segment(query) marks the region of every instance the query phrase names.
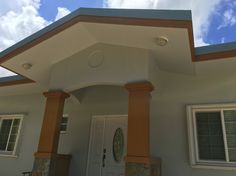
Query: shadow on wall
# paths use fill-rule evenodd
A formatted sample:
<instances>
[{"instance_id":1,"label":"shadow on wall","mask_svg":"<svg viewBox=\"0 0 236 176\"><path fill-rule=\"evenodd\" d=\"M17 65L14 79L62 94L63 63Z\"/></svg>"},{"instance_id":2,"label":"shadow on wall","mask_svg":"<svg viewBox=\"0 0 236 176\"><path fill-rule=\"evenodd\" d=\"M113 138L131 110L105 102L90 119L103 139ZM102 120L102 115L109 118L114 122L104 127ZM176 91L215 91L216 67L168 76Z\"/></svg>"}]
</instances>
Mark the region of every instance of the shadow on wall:
<instances>
[{"instance_id":1,"label":"shadow on wall","mask_svg":"<svg viewBox=\"0 0 236 176\"><path fill-rule=\"evenodd\" d=\"M69 115L67 132L60 136L59 148L58 152L61 154L71 154L72 158L70 166L70 176L78 175L85 176L86 174L87 160L89 143L91 120L92 116L97 115L108 115L127 114L128 110L128 93L125 88L121 86L103 85L96 85L79 89L70 93L76 98L72 98L66 100L64 111L64 113ZM72 99L78 99L77 103Z\"/></svg>"}]
</instances>

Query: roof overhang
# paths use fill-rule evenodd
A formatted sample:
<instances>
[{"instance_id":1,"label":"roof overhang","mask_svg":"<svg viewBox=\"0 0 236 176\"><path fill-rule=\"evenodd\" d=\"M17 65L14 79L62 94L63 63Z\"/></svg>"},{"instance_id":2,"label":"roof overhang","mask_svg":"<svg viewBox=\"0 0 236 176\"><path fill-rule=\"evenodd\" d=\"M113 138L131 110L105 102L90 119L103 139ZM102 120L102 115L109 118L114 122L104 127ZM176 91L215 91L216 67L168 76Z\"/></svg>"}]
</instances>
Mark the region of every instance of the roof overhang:
<instances>
[{"instance_id":1,"label":"roof overhang","mask_svg":"<svg viewBox=\"0 0 236 176\"><path fill-rule=\"evenodd\" d=\"M101 32L109 26L112 36L119 34L123 31L129 29L131 36L134 31L140 31L144 30L147 31L147 37L152 37L156 29L157 35L165 34L170 35L177 33L173 38L172 49L168 51L175 56L176 52L180 51L180 48L173 46L182 45L186 53L182 53L184 57L181 56L174 61L171 57L167 61L159 59L164 68L168 63L173 62L169 68L173 68L176 63L191 65L192 62L231 57L236 57L236 43L194 48L193 30L192 26L191 11L167 10L146 10L116 9L95 9L81 8L43 29L30 36L2 52L0 54L0 64L7 68L13 70L17 73L25 76L19 76L17 80L13 80L13 83L32 83L34 79L36 83L46 85L48 81L42 78L45 77L50 77L49 75L50 70L49 65L52 65L98 42L107 42L113 44L117 42L122 45L126 45L132 47L143 47L140 45L133 44L132 41L128 43L123 42L116 38L113 42L100 37ZM20 65L25 62L34 62L40 65L41 70L37 70L28 72L22 69ZM160 57L165 57L165 52L158 51ZM6 84L3 80L0 85L11 85L11 81ZM100 34L95 31L95 28L100 30ZM137 32L136 37L141 35ZM48 49L46 53L44 53L45 49ZM181 38L177 40L180 34ZM185 42L181 43L183 39L183 37ZM65 47L61 47L64 43ZM151 50L154 46L150 46ZM148 44L146 43L144 49ZM184 60L180 61L182 57Z\"/></svg>"}]
</instances>

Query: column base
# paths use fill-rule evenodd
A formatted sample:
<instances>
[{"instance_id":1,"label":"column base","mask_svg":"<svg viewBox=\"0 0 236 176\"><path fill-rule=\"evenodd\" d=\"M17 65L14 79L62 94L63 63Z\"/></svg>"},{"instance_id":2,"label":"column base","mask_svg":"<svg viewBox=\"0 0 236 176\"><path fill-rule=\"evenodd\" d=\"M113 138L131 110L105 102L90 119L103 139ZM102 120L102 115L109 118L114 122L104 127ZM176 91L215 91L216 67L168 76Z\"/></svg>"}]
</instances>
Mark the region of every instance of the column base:
<instances>
[{"instance_id":1,"label":"column base","mask_svg":"<svg viewBox=\"0 0 236 176\"><path fill-rule=\"evenodd\" d=\"M49 153L36 153L35 155L35 159L32 174L32 176L68 176L69 170L69 166L71 158L71 155L67 155L53 154L53 155Z\"/></svg>"},{"instance_id":2,"label":"column base","mask_svg":"<svg viewBox=\"0 0 236 176\"><path fill-rule=\"evenodd\" d=\"M159 159L155 159L145 158L147 159L141 158L144 159L144 162L142 163L139 157L130 157L126 157L126 162L125 175L128 176L161 176L161 160ZM135 158L136 158L137 162L135 162Z\"/></svg>"}]
</instances>

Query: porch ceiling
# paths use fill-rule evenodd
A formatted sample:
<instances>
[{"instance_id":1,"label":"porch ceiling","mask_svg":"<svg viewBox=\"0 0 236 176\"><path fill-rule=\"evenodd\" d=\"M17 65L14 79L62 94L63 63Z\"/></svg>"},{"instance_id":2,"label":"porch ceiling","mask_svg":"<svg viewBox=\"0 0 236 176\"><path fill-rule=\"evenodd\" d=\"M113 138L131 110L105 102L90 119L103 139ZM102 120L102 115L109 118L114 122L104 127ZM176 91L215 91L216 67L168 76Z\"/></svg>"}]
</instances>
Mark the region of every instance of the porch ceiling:
<instances>
[{"instance_id":1,"label":"porch ceiling","mask_svg":"<svg viewBox=\"0 0 236 176\"><path fill-rule=\"evenodd\" d=\"M50 73L54 64L66 59L76 53L78 53L91 46L97 43L101 43L124 46L130 47L147 49L153 52L158 64L159 69L166 71L189 74L194 73L194 67L191 61L191 53L189 39L188 29L184 28L156 27L132 25L111 24L97 23L79 22L44 41L32 47L8 60L2 64L5 67L10 69L35 81L39 85L47 89L50 81ZM160 36L164 36L168 38L168 44L163 47L156 45L155 39ZM34 66L29 70L25 70L21 65L25 63L30 63Z\"/></svg>"}]
</instances>

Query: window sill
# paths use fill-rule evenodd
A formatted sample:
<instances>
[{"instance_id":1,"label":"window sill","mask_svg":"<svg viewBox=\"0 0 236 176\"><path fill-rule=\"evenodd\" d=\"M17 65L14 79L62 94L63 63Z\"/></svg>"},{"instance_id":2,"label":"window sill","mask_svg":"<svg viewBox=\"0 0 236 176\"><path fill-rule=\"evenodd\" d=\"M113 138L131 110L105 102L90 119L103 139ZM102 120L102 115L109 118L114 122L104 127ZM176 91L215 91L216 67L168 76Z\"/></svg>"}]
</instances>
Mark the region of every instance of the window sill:
<instances>
[{"instance_id":1,"label":"window sill","mask_svg":"<svg viewBox=\"0 0 236 176\"><path fill-rule=\"evenodd\" d=\"M16 155L10 155L4 154L0 154L0 157L13 158L18 158L18 156Z\"/></svg>"},{"instance_id":2,"label":"window sill","mask_svg":"<svg viewBox=\"0 0 236 176\"><path fill-rule=\"evenodd\" d=\"M236 164L235 166L229 165L231 166L223 165L225 166L219 165L210 165L196 164L197 165L192 165L192 168L197 169L209 169L220 170L235 171L236 169Z\"/></svg>"},{"instance_id":3,"label":"window sill","mask_svg":"<svg viewBox=\"0 0 236 176\"><path fill-rule=\"evenodd\" d=\"M67 134L69 132L65 131L60 131L60 134Z\"/></svg>"}]
</instances>

